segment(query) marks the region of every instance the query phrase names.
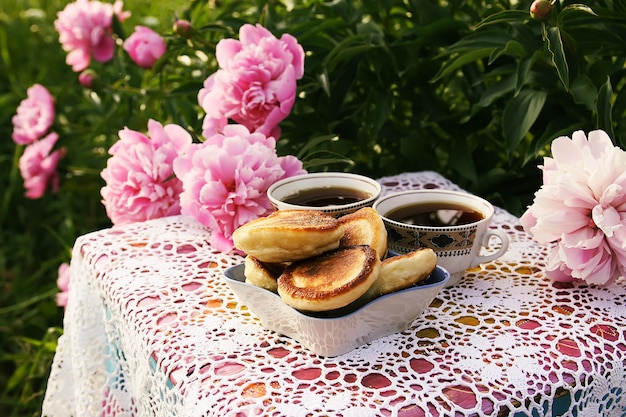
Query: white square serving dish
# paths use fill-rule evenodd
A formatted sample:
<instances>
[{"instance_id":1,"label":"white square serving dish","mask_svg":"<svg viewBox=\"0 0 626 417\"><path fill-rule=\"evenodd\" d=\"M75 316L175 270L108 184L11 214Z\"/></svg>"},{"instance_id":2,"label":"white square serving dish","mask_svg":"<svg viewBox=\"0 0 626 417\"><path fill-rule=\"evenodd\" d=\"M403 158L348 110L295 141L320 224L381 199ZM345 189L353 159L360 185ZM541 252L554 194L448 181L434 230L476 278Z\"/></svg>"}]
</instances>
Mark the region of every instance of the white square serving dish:
<instances>
[{"instance_id":1,"label":"white square serving dish","mask_svg":"<svg viewBox=\"0 0 626 417\"><path fill-rule=\"evenodd\" d=\"M257 315L264 327L291 338L318 355L331 357L344 354L357 347L379 338L408 329L430 304L449 279L450 273L438 265L428 278L415 286L379 297L363 305L359 305L359 299L346 307L329 313L305 314L284 303L278 294L250 284L245 283L244 264L228 268L224 273L224 278L241 302Z\"/></svg>"}]
</instances>

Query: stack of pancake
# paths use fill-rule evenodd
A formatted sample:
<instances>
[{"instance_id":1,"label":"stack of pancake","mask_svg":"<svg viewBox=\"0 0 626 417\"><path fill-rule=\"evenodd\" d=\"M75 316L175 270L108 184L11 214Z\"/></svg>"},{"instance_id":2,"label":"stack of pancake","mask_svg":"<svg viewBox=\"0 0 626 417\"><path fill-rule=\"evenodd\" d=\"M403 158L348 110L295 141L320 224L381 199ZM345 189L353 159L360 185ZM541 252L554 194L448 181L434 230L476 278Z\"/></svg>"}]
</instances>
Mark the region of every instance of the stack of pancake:
<instances>
[{"instance_id":1,"label":"stack of pancake","mask_svg":"<svg viewBox=\"0 0 626 417\"><path fill-rule=\"evenodd\" d=\"M427 278L436 266L436 254L430 249L420 249L410 253L386 258L387 252L387 232L381 218L373 208L366 207L337 219L320 211L304 210L281 210L238 227L233 236L235 247L246 253L244 272L246 282L278 293L285 303L301 311L317 312L334 310L344 307L357 300L366 302L379 296L412 286Z\"/></svg>"}]
</instances>

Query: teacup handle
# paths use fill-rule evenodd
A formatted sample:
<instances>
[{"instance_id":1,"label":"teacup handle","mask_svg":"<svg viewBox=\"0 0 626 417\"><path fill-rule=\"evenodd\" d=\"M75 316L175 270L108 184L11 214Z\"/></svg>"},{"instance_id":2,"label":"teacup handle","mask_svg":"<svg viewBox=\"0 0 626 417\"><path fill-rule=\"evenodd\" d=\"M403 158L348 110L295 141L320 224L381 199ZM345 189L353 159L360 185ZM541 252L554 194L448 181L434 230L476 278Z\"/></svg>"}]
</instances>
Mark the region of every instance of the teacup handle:
<instances>
[{"instance_id":1,"label":"teacup handle","mask_svg":"<svg viewBox=\"0 0 626 417\"><path fill-rule=\"evenodd\" d=\"M482 241L482 246L485 247L489 246L489 241L492 236L495 236L499 238L501 242L501 247L494 253L489 255L483 256L478 256L471 262L470 268L476 267L480 264L494 260L498 258L504 254L508 250L509 244L509 239L508 235L504 232L500 230L488 230L484 235Z\"/></svg>"}]
</instances>

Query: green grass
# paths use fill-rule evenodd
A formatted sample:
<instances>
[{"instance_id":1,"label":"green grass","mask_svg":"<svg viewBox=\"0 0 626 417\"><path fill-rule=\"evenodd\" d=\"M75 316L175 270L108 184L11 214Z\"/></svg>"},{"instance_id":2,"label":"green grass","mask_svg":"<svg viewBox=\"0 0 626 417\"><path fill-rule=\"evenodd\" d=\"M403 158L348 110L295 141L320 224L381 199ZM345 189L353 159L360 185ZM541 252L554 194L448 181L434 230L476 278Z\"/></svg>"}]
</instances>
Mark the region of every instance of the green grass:
<instances>
[{"instance_id":1,"label":"green grass","mask_svg":"<svg viewBox=\"0 0 626 417\"><path fill-rule=\"evenodd\" d=\"M52 24L57 13L70 2L57 0L1 0L0 6L0 415L4 417L23 417L40 415L46 383L58 336L62 333L63 309L55 304L57 269L61 262L69 262L71 248L77 236L110 225L99 200L100 179L98 169L77 178L63 193L46 195L40 200L26 200L17 164L20 150L11 139L12 126L11 119L19 102L24 98L26 89L34 83L41 83L57 96L76 90L76 76L65 63L65 57ZM174 12L182 9L182 2L170 1L126 0L124 10L132 10L133 15L123 26L129 31L137 24L148 24L162 31L168 31L174 20Z\"/></svg>"}]
</instances>

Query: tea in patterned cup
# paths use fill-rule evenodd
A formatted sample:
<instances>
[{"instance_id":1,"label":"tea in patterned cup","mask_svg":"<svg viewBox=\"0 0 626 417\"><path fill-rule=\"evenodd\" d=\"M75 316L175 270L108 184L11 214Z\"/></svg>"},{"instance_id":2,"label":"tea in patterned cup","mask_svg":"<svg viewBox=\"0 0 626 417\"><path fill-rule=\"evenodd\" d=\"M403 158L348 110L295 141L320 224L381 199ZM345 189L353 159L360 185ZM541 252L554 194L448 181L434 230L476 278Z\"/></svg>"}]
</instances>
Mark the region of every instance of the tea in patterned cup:
<instances>
[{"instance_id":1,"label":"tea in patterned cup","mask_svg":"<svg viewBox=\"0 0 626 417\"><path fill-rule=\"evenodd\" d=\"M279 210L318 210L337 217L353 212L363 207L372 206L381 193L381 185L373 179L356 174L337 172L321 172L304 174L283 179L271 185L268 189L268 198L275 208Z\"/></svg>"},{"instance_id":2,"label":"tea in patterned cup","mask_svg":"<svg viewBox=\"0 0 626 417\"><path fill-rule=\"evenodd\" d=\"M488 228L494 213L493 205L482 198L468 193L444 190L411 190L388 195L379 199L373 206L382 218L388 232L388 250L402 254L426 247L434 250L437 255L437 263L448 271L451 276L447 286L455 285L459 282L464 271L485 262L489 262L503 255L508 248L509 238L505 232ZM493 253L486 255L480 255L481 249L488 246L492 236L496 236L501 242L500 247Z\"/></svg>"}]
</instances>

